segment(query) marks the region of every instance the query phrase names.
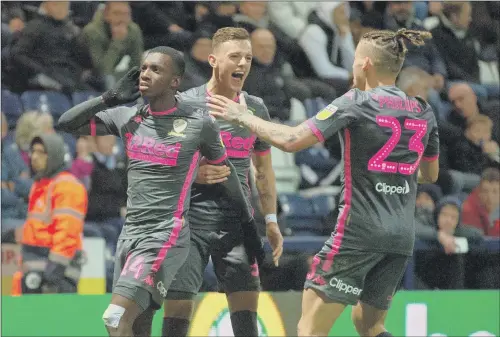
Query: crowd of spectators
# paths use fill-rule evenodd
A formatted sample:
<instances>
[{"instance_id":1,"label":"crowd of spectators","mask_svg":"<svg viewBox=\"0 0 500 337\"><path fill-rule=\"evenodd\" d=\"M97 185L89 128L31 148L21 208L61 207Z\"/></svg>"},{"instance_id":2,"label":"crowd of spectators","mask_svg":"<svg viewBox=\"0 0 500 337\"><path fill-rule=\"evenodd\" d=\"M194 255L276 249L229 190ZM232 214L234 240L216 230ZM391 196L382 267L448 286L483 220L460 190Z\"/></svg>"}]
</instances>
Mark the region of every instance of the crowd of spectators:
<instances>
[{"instance_id":1,"label":"crowd of spectators","mask_svg":"<svg viewBox=\"0 0 500 337\"><path fill-rule=\"evenodd\" d=\"M363 33L376 29L396 30L402 28L432 31L433 37L424 47L411 46L396 85L409 95L419 95L430 102L438 120L441 144L440 175L436 185L420 186L417 197L416 220L416 238L432 242L441 249L417 255L417 274L422 288L500 288L497 254L476 253L458 254L457 237L466 237L469 247L479 244L488 236L500 238L499 116L500 112L500 6L498 2L407 2L373 1L345 2L252 2L193 2L189 1L149 2L144 1L124 2L7 2L2 5L2 230L11 241L18 241L18 229L26 215L27 202L32 181L28 152L30 141L37 134L54 132L54 121L60 114L47 92L57 92L70 104L78 103L75 94L98 95L110 87L130 68L139 65L144 51L159 45L168 45L185 52L186 72L181 91L204 84L212 74L208 62L212 34L219 28L226 26L244 27L250 32L254 56L252 68L244 87L247 92L263 98L272 118L288 124L300 123L350 88L355 47ZM126 159L119 141L114 136L73 138L64 133L67 168L84 183L90 196L84 234L105 238L112 254L126 213ZM298 171L299 180L285 181L286 191L324 188L339 184L338 168L341 161L339 140L335 138L295 155L293 169ZM264 288L276 290L301 288L311 256L295 254L285 256L279 270L269 268L262 273ZM20 106L10 104L12 97L20 97Z\"/></svg>"}]
</instances>

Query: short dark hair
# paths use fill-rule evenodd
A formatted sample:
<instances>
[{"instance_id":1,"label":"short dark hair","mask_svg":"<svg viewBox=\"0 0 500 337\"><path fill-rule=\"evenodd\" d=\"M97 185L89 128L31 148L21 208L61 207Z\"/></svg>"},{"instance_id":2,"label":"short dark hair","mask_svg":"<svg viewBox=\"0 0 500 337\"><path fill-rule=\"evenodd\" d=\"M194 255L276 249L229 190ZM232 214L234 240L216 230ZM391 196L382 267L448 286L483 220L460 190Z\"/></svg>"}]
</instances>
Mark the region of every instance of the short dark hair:
<instances>
[{"instance_id":1,"label":"short dark hair","mask_svg":"<svg viewBox=\"0 0 500 337\"><path fill-rule=\"evenodd\" d=\"M150 53L160 53L166 55L170 57L172 61L174 69L174 74L181 77L184 75L185 69L185 61L182 53L179 51L173 48L165 46L157 46L147 51L148 55Z\"/></svg>"},{"instance_id":2,"label":"short dark hair","mask_svg":"<svg viewBox=\"0 0 500 337\"><path fill-rule=\"evenodd\" d=\"M225 27L217 30L214 35L212 39L212 49L214 49L221 44L228 41L237 40L251 40L248 32L246 29L237 27Z\"/></svg>"},{"instance_id":3,"label":"short dark hair","mask_svg":"<svg viewBox=\"0 0 500 337\"><path fill-rule=\"evenodd\" d=\"M398 74L402 67L407 51L405 43L409 42L414 45L419 46L423 46L425 43L425 39L429 39L432 38L432 33L425 31L420 31L403 29L399 29L397 32L386 30L374 30L363 35L360 42L366 42L372 45L373 47L374 62L379 71L387 73Z\"/></svg>"},{"instance_id":4,"label":"short dark hair","mask_svg":"<svg viewBox=\"0 0 500 337\"><path fill-rule=\"evenodd\" d=\"M492 182L499 182L500 180L500 170L497 168L489 167L491 168L486 168L482 173L481 177L481 181Z\"/></svg>"}]
</instances>

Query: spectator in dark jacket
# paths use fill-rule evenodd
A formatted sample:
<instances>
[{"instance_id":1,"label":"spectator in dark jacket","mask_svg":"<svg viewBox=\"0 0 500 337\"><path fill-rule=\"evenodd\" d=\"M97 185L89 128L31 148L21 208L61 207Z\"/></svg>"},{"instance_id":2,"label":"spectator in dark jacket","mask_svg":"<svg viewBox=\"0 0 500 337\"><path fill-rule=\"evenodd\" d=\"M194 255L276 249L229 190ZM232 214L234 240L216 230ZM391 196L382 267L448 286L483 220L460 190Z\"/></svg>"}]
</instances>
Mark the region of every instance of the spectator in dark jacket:
<instances>
[{"instance_id":1,"label":"spectator in dark jacket","mask_svg":"<svg viewBox=\"0 0 500 337\"><path fill-rule=\"evenodd\" d=\"M456 241L456 237L463 237L467 239L469 245L483 241L480 231L460 224L460 210L461 204L457 197L449 197L443 198L438 204L434 213L434 226L417 232L417 238L429 241L438 245L440 251L424 252L417 254L416 272L418 276L428 288L449 289L463 289L465 286L465 259L463 254L459 254L459 250Z\"/></svg>"},{"instance_id":2,"label":"spectator in dark jacket","mask_svg":"<svg viewBox=\"0 0 500 337\"><path fill-rule=\"evenodd\" d=\"M192 43L192 33L189 31L191 18L185 10L183 1L167 1L163 2L139 1L133 1L129 3L131 4L133 21L138 24L142 31L144 38L145 49L147 50L159 45L163 45L170 46L176 49L186 51Z\"/></svg>"},{"instance_id":3,"label":"spectator in dark jacket","mask_svg":"<svg viewBox=\"0 0 500 337\"><path fill-rule=\"evenodd\" d=\"M230 27L235 26L235 21L234 23L233 17L237 12L237 7L236 2L228 1L229 2L214 1L206 3L206 12L197 19L198 23L197 24L197 29L206 29L207 25L211 29L217 30L224 27Z\"/></svg>"},{"instance_id":4,"label":"spectator in dark jacket","mask_svg":"<svg viewBox=\"0 0 500 337\"><path fill-rule=\"evenodd\" d=\"M499 144L491 139L492 122L487 116L479 115L468 121L467 128L463 137L451 146L449 156L451 168L458 171L466 173L472 173L477 175L477 182L474 187L479 183L479 176L483 170L488 167L498 167L500 160Z\"/></svg>"},{"instance_id":5,"label":"spectator in dark jacket","mask_svg":"<svg viewBox=\"0 0 500 337\"><path fill-rule=\"evenodd\" d=\"M276 41L272 33L266 29L257 29L251 34L251 38L254 57L252 63L252 68L245 82L244 88L248 93L262 98L268 109L271 118L276 118L282 121L289 121L291 104L284 88L285 83L280 74L280 67L275 63L276 45Z\"/></svg>"},{"instance_id":6,"label":"spectator in dark jacket","mask_svg":"<svg viewBox=\"0 0 500 337\"><path fill-rule=\"evenodd\" d=\"M194 87L200 86L208 82L208 81L212 75L212 68L208 62L208 58L212 50L212 41L213 31L207 28L207 29L198 30L193 36L194 43L189 53L185 53L184 60L185 58L185 73L179 91L184 91Z\"/></svg>"},{"instance_id":7,"label":"spectator in dark jacket","mask_svg":"<svg viewBox=\"0 0 500 337\"><path fill-rule=\"evenodd\" d=\"M15 144L6 144L4 141L8 129L7 120L2 112L2 122L1 163L1 219L23 219L26 217L27 203L31 186L33 182L30 176L30 172Z\"/></svg>"},{"instance_id":8,"label":"spectator in dark jacket","mask_svg":"<svg viewBox=\"0 0 500 337\"><path fill-rule=\"evenodd\" d=\"M500 105L498 101L494 100L491 100L487 102L478 102L478 98L470 86L465 83L459 83L451 86L448 93L449 100L453 105L453 109L448 117L449 122L463 131L465 131L468 120L482 114L488 116L492 121L492 137L496 142L500 141L500 124L498 114Z\"/></svg>"},{"instance_id":9,"label":"spectator in dark jacket","mask_svg":"<svg viewBox=\"0 0 500 337\"><path fill-rule=\"evenodd\" d=\"M432 32L435 43L445 61L447 68L450 80L460 80L475 83L479 83L479 76L478 55L475 46L474 38L470 35L468 30L471 19L471 6L469 2L445 2L443 5L443 13L440 18L440 23Z\"/></svg>"},{"instance_id":10,"label":"spectator in dark jacket","mask_svg":"<svg viewBox=\"0 0 500 337\"><path fill-rule=\"evenodd\" d=\"M88 50L78 41L79 29L68 19L69 11L69 1L55 2L49 1L41 3L41 15L28 23L11 51L11 59L19 73L17 78L24 81L19 89L24 90L33 87L70 92L77 90L83 90L102 89L99 79L91 75L92 64Z\"/></svg>"},{"instance_id":11,"label":"spectator in dark jacket","mask_svg":"<svg viewBox=\"0 0 500 337\"><path fill-rule=\"evenodd\" d=\"M469 28L471 20L471 6L470 2L451 2L444 2L439 25L432 30L433 40L445 62L447 67L448 77L449 81L465 81L469 83L479 97L498 97L500 89L498 85L484 85L480 84L479 55L481 51L481 46L475 37L470 33Z\"/></svg>"},{"instance_id":12,"label":"spectator in dark jacket","mask_svg":"<svg viewBox=\"0 0 500 337\"><path fill-rule=\"evenodd\" d=\"M120 218L124 213L124 209L126 206L126 169L125 162L118 157L115 152L116 136L98 136L94 138L96 150L93 154L94 168L91 175L91 187L89 193L89 203L87 219L93 221L105 221L114 218Z\"/></svg>"}]
</instances>

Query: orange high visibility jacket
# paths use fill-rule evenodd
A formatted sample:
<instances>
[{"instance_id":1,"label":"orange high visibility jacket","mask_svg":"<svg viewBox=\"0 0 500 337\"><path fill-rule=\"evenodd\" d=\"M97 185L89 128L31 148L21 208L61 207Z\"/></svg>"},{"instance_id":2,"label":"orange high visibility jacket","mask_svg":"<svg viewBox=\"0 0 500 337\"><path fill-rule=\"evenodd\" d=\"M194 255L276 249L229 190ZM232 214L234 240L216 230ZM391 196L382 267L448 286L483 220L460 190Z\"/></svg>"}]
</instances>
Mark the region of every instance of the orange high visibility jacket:
<instances>
[{"instance_id":1,"label":"orange high visibility jacket","mask_svg":"<svg viewBox=\"0 0 500 337\"><path fill-rule=\"evenodd\" d=\"M27 218L23 228L21 272L36 271L43 272L49 260L65 266L65 277L73 280L77 283L79 279L81 270L80 262L81 256L84 219L87 211L88 203L87 191L77 178L67 172L62 172L51 178L44 178L34 183L30 192ZM12 292L19 287L15 285Z\"/></svg>"}]
</instances>

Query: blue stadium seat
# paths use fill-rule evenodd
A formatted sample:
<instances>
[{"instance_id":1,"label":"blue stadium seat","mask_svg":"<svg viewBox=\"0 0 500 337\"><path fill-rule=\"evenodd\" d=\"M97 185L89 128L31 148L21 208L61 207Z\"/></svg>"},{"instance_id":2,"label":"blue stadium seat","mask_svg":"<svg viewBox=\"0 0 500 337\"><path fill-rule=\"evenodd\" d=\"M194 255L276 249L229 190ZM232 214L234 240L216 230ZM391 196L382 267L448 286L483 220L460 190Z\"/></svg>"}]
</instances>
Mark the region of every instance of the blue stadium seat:
<instances>
[{"instance_id":1,"label":"blue stadium seat","mask_svg":"<svg viewBox=\"0 0 500 337\"><path fill-rule=\"evenodd\" d=\"M63 94L58 92L48 91L26 91L21 96L21 100L24 106L25 111L32 110L37 110L43 112L46 110L52 114L56 118L60 117L63 113L72 107L70 100Z\"/></svg>"},{"instance_id":2,"label":"blue stadium seat","mask_svg":"<svg viewBox=\"0 0 500 337\"><path fill-rule=\"evenodd\" d=\"M94 91L83 91L79 92L74 92L72 95L73 106L74 105L76 105L86 101L93 98L97 97L101 95L101 93Z\"/></svg>"},{"instance_id":3,"label":"blue stadium seat","mask_svg":"<svg viewBox=\"0 0 500 337\"><path fill-rule=\"evenodd\" d=\"M278 196L280 204L283 211L282 218L285 222L286 226L292 230L295 235L321 235L323 231L322 217L316 214L311 200L295 194L282 194Z\"/></svg>"},{"instance_id":4,"label":"blue stadium seat","mask_svg":"<svg viewBox=\"0 0 500 337\"><path fill-rule=\"evenodd\" d=\"M84 237L103 237L103 235L99 224L94 222L90 222L86 221L84 224L84 228L83 233L84 231Z\"/></svg>"},{"instance_id":5,"label":"blue stadium seat","mask_svg":"<svg viewBox=\"0 0 500 337\"><path fill-rule=\"evenodd\" d=\"M14 128L17 121L23 112L23 108L21 100L19 96L7 90L1 90L1 109L5 114L10 128Z\"/></svg>"},{"instance_id":6,"label":"blue stadium seat","mask_svg":"<svg viewBox=\"0 0 500 337\"><path fill-rule=\"evenodd\" d=\"M319 195L311 198L311 202L314 210L314 213L319 217L323 217L321 218L327 217L334 208L335 206L335 200L333 196L329 195Z\"/></svg>"},{"instance_id":7,"label":"blue stadium seat","mask_svg":"<svg viewBox=\"0 0 500 337\"><path fill-rule=\"evenodd\" d=\"M63 139L66 144L67 145L72 156L74 159L76 156L76 143L77 141L74 136L68 133L60 131L61 132L57 132Z\"/></svg>"}]
</instances>

